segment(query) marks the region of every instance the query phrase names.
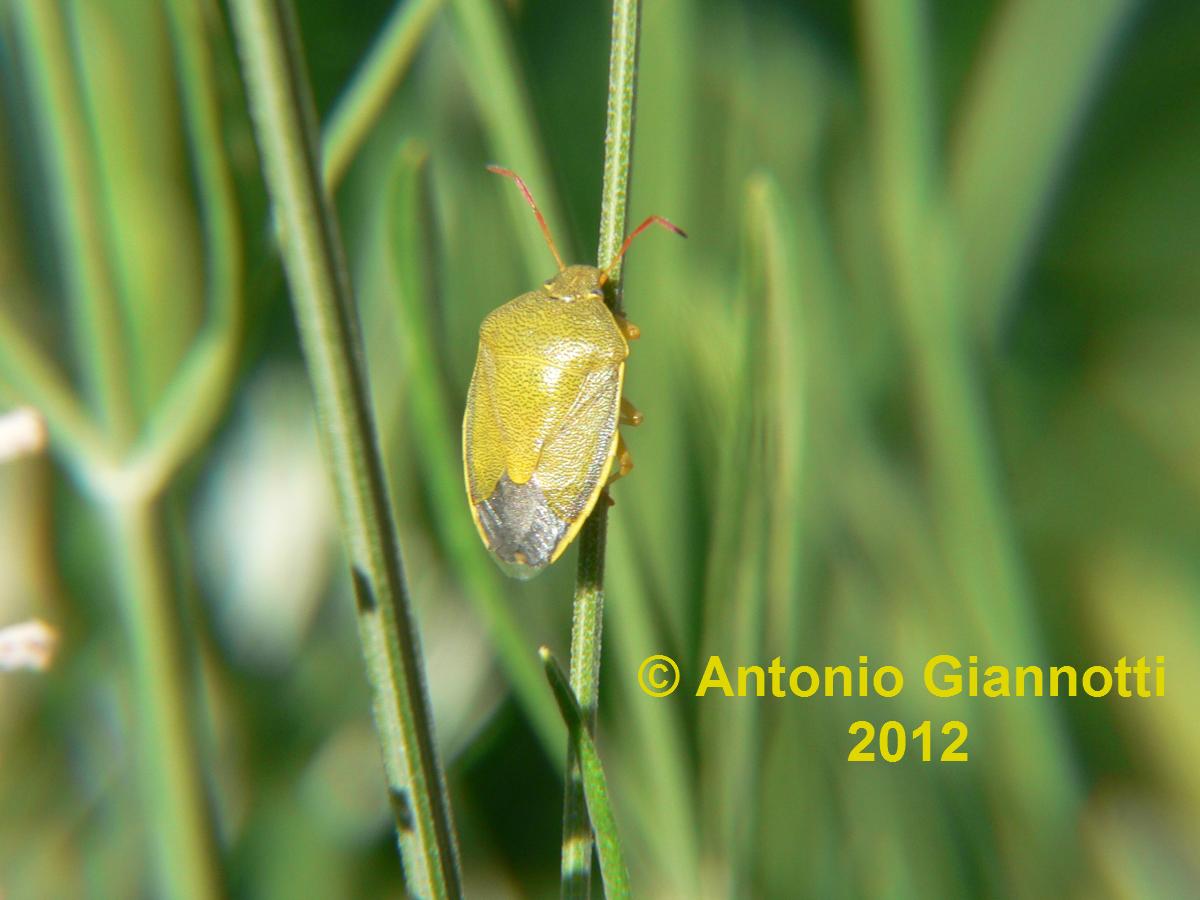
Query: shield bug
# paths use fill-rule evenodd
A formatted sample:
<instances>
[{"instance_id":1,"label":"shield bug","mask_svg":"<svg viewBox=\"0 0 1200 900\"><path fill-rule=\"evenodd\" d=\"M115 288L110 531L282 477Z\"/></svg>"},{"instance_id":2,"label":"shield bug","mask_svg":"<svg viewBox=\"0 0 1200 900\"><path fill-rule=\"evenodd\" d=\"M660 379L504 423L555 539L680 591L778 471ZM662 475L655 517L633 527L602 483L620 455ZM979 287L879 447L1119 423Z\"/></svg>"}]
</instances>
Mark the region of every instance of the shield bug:
<instances>
[{"instance_id":1,"label":"shield bug","mask_svg":"<svg viewBox=\"0 0 1200 900\"><path fill-rule=\"evenodd\" d=\"M508 170L489 165L488 170L514 180L533 211L559 270L537 289L521 295L491 312L481 324L477 358L469 388L463 426L463 455L466 486L472 514L482 540L506 574L522 579L531 578L557 559L574 538L607 485L633 468L617 426L639 424L642 416L621 397L628 342L638 336L637 327L610 312L603 294L610 272L590 265L565 266L543 217L523 179ZM654 223L685 236L683 231L662 217L652 215L631 232L612 263L619 261L635 237Z\"/></svg>"}]
</instances>

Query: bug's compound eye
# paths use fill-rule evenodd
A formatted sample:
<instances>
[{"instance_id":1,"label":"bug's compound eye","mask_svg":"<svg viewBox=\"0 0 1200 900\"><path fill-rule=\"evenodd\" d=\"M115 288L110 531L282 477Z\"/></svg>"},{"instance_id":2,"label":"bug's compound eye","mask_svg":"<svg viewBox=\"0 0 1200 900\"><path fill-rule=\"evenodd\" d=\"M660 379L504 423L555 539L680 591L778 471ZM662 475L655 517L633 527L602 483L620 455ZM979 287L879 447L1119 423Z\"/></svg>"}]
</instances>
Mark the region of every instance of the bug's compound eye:
<instances>
[{"instance_id":1,"label":"bug's compound eye","mask_svg":"<svg viewBox=\"0 0 1200 900\"><path fill-rule=\"evenodd\" d=\"M590 296L602 300L604 297L604 293L602 289L598 288L593 288L589 293Z\"/></svg>"},{"instance_id":2,"label":"bug's compound eye","mask_svg":"<svg viewBox=\"0 0 1200 900\"><path fill-rule=\"evenodd\" d=\"M551 288L554 283L554 278L549 278L551 279L546 279L543 283L543 287L547 289Z\"/></svg>"}]
</instances>

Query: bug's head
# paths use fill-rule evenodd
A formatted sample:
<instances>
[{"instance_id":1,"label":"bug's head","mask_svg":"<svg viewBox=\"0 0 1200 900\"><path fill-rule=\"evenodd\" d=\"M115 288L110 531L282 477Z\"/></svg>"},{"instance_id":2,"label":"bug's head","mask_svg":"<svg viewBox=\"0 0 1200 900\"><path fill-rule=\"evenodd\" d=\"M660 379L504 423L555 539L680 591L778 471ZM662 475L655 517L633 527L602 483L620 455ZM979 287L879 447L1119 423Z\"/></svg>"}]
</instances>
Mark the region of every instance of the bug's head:
<instances>
[{"instance_id":1,"label":"bug's head","mask_svg":"<svg viewBox=\"0 0 1200 900\"><path fill-rule=\"evenodd\" d=\"M602 272L596 267L584 265L573 265L566 267L544 283L543 287L551 297L561 300L572 300L593 298L603 300Z\"/></svg>"}]
</instances>

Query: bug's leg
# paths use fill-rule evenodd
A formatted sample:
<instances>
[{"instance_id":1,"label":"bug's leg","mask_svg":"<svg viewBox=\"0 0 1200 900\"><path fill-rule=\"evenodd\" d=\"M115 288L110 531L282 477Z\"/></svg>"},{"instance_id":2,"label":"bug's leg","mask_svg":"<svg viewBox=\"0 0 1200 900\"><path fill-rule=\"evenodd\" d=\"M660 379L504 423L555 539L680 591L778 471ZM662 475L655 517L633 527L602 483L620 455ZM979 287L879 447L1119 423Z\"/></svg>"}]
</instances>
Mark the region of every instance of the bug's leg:
<instances>
[{"instance_id":1,"label":"bug's leg","mask_svg":"<svg viewBox=\"0 0 1200 900\"><path fill-rule=\"evenodd\" d=\"M606 486L610 486L617 480L625 476L632 470L634 465L632 458L620 432L618 430L618 439L616 451L616 458L617 466L616 470L611 473Z\"/></svg>"},{"instance_id":2,"label":"bug's leg","mask_svg":"<svg viewBox=\"0 0 1200 900\"><path fill-rule=\"evenodd\" d=\"M621 400L620 415L620 424L626 424L632 426L639 426L644 420L644 416L632 403L623 397Z\"/></svg>"},{"instance_id":3,"label":"bug's leg","mask_svg":"<svg viewBox=\"0 0 1200 900\"><path fill-rule=\"evenodd\" d=\"M617 314L614 317L618 327L621 332L628 341L636 340L641 336L640 328L635 324L631 322L622 315Z\"/></svg>"}]
</instances>

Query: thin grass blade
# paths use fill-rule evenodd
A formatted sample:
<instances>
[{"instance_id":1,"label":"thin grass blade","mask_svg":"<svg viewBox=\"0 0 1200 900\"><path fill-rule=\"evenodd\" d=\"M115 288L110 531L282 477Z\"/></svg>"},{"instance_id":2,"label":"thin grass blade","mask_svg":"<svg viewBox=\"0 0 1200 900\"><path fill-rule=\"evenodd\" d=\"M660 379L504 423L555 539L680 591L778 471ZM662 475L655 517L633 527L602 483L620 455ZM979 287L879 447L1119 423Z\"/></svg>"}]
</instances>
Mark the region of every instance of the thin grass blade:
<instances>
[{"instance_id":1,"label":"thin grass blade","mask_svg":"<svg viewBox=\"0 0 1200 900\"><path fill-rule=\"evenodd\" d=\"M628 872L608 795L607 785L599 755L581 709L563 671L548 648L542 647L539 651L549 683L581 762L582 777L592 828L594 832L606 897L616 900L630 896Z\"/></svg>"}]
</instances>

